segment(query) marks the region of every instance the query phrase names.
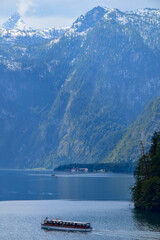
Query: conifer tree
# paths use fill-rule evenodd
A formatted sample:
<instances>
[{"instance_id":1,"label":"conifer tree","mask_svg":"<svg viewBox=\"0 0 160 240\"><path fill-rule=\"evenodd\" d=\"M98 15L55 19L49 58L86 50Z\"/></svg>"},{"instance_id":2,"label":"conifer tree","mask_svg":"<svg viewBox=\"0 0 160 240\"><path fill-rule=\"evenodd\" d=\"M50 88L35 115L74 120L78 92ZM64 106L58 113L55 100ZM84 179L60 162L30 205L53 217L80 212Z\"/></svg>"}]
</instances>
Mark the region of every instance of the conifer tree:
<instances>
[{"instance_id":1,"label":"conifer tree","mask_svg":"<svg viewBox=\"0 0 160 240\"><path fill-rule=\"evenodd\" d=\"M141 209L160 212L160 132L155 132L152 138L150 150L146 153L145 154L143 150L143 154L139 160L137 167L134 173L135 179L136 180L135 185L132 189L132 198L134 202L136 208Z\"/></svg>"}]
</instances>

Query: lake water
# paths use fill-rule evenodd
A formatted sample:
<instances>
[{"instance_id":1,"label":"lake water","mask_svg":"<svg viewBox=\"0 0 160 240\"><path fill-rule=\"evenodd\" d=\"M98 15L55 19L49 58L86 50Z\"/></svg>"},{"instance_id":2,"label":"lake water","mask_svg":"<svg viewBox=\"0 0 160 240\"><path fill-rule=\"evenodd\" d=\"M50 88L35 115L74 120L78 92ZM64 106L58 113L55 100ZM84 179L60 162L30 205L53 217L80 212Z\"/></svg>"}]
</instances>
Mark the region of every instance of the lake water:
<instances>
[{"instance_id":1,"label":"lake water","mask_svg":"<svg viewBox=\"0 0 160 240\"><path fill-rule=\"evenodd\" d=\"M151 240L160 239L160 215L139 212L134 210L133 205L130 201L130 196L129 187L133 184L134 180L131 175L115 174L110 174L106 173L100 174L73 174L57 173L56 177L52 177L50 172L20 171L14 171L0 170L0 239L5 240L11 239L12 240L58 240L62 239L69 240L82 240L88 239L97 240L101 239L110 240ZM45 231L40 228L40 222L47 216L67 220L84 221L91 222L94 230L90 233L76 233L52 231Z\"/></svg>"},{"instance_id":2,"label":"lake water","mask_svg":"<svg viewBox=\"0 0 160 240\"><path fill-rule=\"evenodd\" d=\"M129 189L133 183L133 179L132 175L106 173L94 174L55 173L56 177L52 177L51 175L53 172L46 171L42 172L32 171L14 171L0 170L0 201L9 200L41 200L56 199L79 200L130 200L130 196Z\"/></svg>"}]
</instances>

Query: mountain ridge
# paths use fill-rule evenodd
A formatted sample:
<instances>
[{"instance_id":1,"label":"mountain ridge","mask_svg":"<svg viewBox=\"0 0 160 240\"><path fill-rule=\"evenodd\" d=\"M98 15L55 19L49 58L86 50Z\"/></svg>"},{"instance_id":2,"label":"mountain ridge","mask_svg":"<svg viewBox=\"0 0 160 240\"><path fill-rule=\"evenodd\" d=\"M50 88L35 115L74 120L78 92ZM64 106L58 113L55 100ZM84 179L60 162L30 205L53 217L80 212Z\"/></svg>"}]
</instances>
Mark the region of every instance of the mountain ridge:
<instances>
[{"instance_id":1,"label":"mountain ridge","mask_svg":"<svg viewBox=\"0 0 160 240\"><path fill-rule=\"evenodd\" d=\"M15 13L4 23L0 29L0 36L1 42L10 45L22 45L27 47L31 45L39 44L44 43L50 40L55 39L59 37L66 32L67 28L55 28L37 29L33 29L25 24L22 18L19 13Z\"/></svg>"},{"instance_id":2,"label":"mountain ridge","mask_svg":"<svg viewBox=\"0 0 160 240\"><path fill-rule=\"evenodd\" d=\"M160 19L156 17L158 11L148 10L139 12L140 17L132 13L127 14L115 9L110 9L95 8L75 21L71 27L57 37L40 42L36 37L34 44L29 37L29 43L23 42L23 46L17 43L22 43L21 39L17 38L1 47L2 53L0 60L0 84L1 90L0 121L1 125L0 132L0 150L1 166L25 168L32 167L45 167L50 168L67 163L101 162L114 160L112 154L124 136L127 130L137 119L149 101L159 96L160 88L160 71L159 64L160 60L159 47L159 29L155 22L159 23ZM5 38L0 40L5 44ZM148 25L148 32L145 30Z\"/></svg>"},{"instance_id":3,"label":"mountain ridge","mask_svg":"<svg viewBox=\"0 0 160 240\"><path fill-rule=\"evenodd\" d=\"M86 13L81 15L72 25L69 29L59 28L55 28L37 29L31 29L30 27L26 27L23 20L19 14L17 13L10 17L8 21L4 24L2 29L0 31L0 37L4 38L10 43L18 43L23 42L25 38L29 38L32 44L31 39L36 38L38 44L39 43L38 38L41 38L41 42L45 42L47 40L55 39L65 34L68 36L75 34L84 34L85 37L85 31L89 30L97 24L97 22L111 19L119 22L124 25L129 23L133 25L141 35L146 42L152 47L156 47L160 48L160 42L158 38L155 39L155 36L151 38L150 34L159 34L160 32L159 28L160 24L160 9L151 9L147 8L134 11L129 11L123 12L115 8L111 9L99 6L97 6L91 10ZM18 27L15 23L19 19L22 24ZM151 26L148 29L148 23ZM14 26L12 25L12 18ZM34 45L36 42L34 40Z\"/></svg>"},{"instance_id":4,"label":"mountain ridge","mask_svg":"<svg viewBox=\"0 0 160 240\"><path fill-rule=\"evenodd\" d=\"M7 30L15 29L20 30L25 30L27 31L32 29L30 28L25 24L20 15L18 12L14 13L2 26L2 28L3 28Z\"/></svg>"}]
</instances>

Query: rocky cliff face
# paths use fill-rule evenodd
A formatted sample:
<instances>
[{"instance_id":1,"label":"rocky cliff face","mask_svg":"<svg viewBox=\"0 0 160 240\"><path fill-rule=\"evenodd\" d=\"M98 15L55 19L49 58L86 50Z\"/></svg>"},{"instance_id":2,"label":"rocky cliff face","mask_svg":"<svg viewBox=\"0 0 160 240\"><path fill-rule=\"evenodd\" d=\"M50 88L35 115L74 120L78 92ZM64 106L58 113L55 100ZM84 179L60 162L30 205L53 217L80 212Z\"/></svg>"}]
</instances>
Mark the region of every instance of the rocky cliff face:
<instances>
[{"instance_id":1,"label":"rocky cliff face","mask_svg":"<svg viewBox=\"0 0 160 240\"><path fill-rule=\"evenodd\" d=\"M43 44L38 43L33 46L27 43L22 46L17 45L17 38L12 43L12 49L8 43L2 49L0 62L1 110L1 143L0 148L1 166L21 167L42 166L50 167L65 163L78 162L89 162L118 161L125 160L118 157L113 157L116 148L126 133L126 129L135 121L148 102L160 94L160 76L159 31L160 17L159 10L147 9L135 12L128 12L124 13L116 9L109 9L97 7L84 15L80 16L72 26L61 35ZM1 40L4 45L2 36Z\"/></svg>"}]
</instances>

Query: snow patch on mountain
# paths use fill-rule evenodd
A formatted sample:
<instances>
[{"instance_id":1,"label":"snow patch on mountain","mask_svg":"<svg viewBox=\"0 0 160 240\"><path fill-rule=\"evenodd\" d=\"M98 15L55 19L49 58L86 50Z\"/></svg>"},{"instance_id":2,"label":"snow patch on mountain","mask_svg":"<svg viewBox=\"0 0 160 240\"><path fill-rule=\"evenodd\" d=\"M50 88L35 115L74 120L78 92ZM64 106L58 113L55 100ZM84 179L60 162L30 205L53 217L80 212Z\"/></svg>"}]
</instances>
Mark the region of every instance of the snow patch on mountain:
<instances>
[{"instance_id":1,"label":"snow patch on mountain","mask_svg":"<svg viewBox=\"0 0 160 240\"><path fill-rule=\"evenodd\" d=\"M127 24L128 23L128 19L124 16L120 16L117 18L119 22L123 25Z\"/></svg>"},{"instance_id":2,"label":"snow patch on mountain","mask_svg":"<svg viewBox=\"0 0 160 240\"><path fill-rule=\"evenodd\" d=\"M124 25L128 24L137 30L137 31L144 40L144 41L149 47L154 48L159 48L160 50L160 37L159 39L160 33L160 10L156 9L151 9L145 8L147 9L141 9L136 11L132 11L122 12L117 9L114 9L106 10L106 14L104 16L104 20L107 21L114 21L119 24Z\"/></svg>"},{"instance_id":3,"label":"snow patch on mountain","mask_svg":"<svg viewBox=\"0 0 160 240\"><path fill-rule=\"evenodd\" d=\"M54 46L52 45L58 44L60 41L61 37L58 38L50 41L48 45L47 44L48 48L50 48Z\"/></svg>"},{"instance_id":4,"label":"snow patch on mountain","mask_svg":"<svg viewBox=\"0 0 160 240\"><path fill-rule=\"evenodd\" d=\"M117 9L113 9L115 8L112 9L108 10L110 9L105 10L108 12L104 15L104 19L108 21L114 20L122 25L124 25L128 23L128 20L126 14Z\"/></svg>"},{"instance_id":5,"label":"snow patch on mountain","mask_svg":"<svg viewBox=\"0 0 160 240\"><path fill-rule=\"evenodd\" d=\"M1 28L0 31L0 35L1 41L5 43L7 42L11 44L13 43L13 44L17 42L18 43L26 45L32 45L33 43L37 43L46 41L47 40L56 39L63 35L66 31L67 30L59 29L57 30L53 28L54 29L49 29L39 30L41 29L33 30L25 30L13 29L7 30L3 28Z\"/></svg>"},{"instance_id":6,"label":"snow patch on mountain","mask_svg":"<svg viewBox=\"0 0 160 240\"><path fill-rule=\"evenodd\" d=\"M16 13L10 17L2 26L4 29L8 30L12 29L25 30L30 30L30 29L24 22L19 14L20 13Z\"/></svg>"},{"instance_id":7,"label":"snow patch on mountain","mask_svg":"<svg viewBox=\"0 0 160 240\"><path fill-rule=\"evenodd\" d=\"M4 62L3 60L3 64L7 67L8 70L15 71L21 71L22 64L18 62L11 61L7 60L5 60Z\"/></svg>"},{"instance_id":8,"label":"snow patch on mountain","mask_svg":"<svg viewBox=\"0 0 160 240\"><path fill-rule=\"evenodd\" d=\"M60 38L63 36L68 38L77 37L82 37L82 42L81 47L83 47L84 42L89 32L101 21L106 21L104 28L104 30L107 26L107 22L115 21L117 23L124 26L128 24L132 25L136 29L140 35L144 40L146 44L152 48L160 48L160 37L159 39L160 31L160 10L156 9L141 9L136 11L132 11L122 12L116 8L111 9L99 6L86 13L80 16L73 24L70 28L56 28L40 29L34 30L26 26L18 12L9 18L7 22L3 24L3 26L0 30L0 41L3 43L14 44L31 45L46 42L44 41L50 40L50 46L59 42Z\"/></svg>"},{"instance_id":9,"label":"snow patch on mountain","mask_svg":"<svg viewBox=\"0 0 160 240\"><path fill-rule=\"evenodd\" d=\"M8 42L9 44L12 43L18 43L26 45L30 45L43 42L47 40L56 39L63 35L69 28L68 27L64 28L57 28L37 29L32 29L25 24L19 13L16 13L10 17L2 26L0 29L0 40L4 43Z\"/></svg>"}]
</instances>

